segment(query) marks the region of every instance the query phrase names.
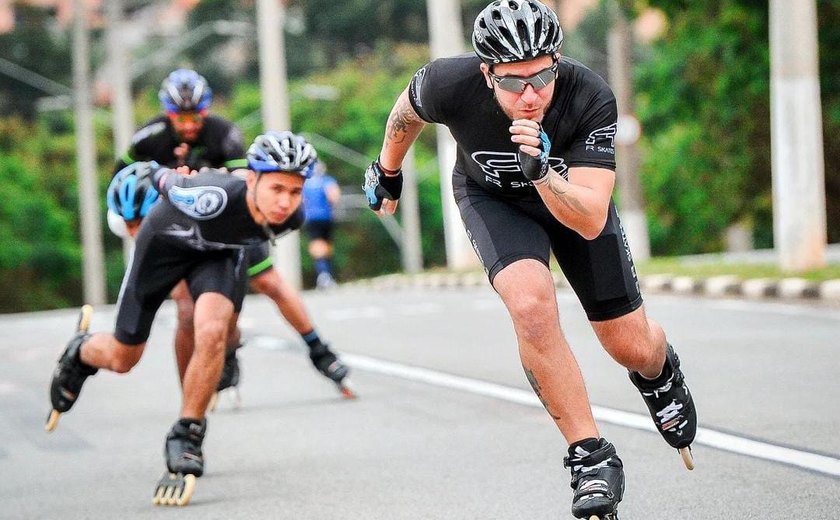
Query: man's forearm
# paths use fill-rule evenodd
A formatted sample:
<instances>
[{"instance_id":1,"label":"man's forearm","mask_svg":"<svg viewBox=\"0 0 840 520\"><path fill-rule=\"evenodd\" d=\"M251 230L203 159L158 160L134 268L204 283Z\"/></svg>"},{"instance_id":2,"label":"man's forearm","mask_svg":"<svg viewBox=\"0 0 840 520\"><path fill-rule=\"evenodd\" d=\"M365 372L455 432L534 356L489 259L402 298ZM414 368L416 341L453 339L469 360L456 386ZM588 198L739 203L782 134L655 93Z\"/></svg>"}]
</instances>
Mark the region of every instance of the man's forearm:
<instances>
[{"instance_id":1,"label":"man's forearm","mask_svg":"<svg viewBox=\"0 0 840 520\"><path fill-rule=\"evenodd\" d=\"M399 97L393 108L387 121L382 151L379 159L381 166L388 170L396 170L400 168L409 149L419 135L425 125L424 121L416 114L408 98L407 89Z\"/></svg>"},{"instance_id":2,"label":"man's forearm","mask_svg":"<svg viewBox=\"0 0 840 520\"><path fill-rule=\"evenodd\" d=\"M595 190L587 186L571 183L551 168L549 172L543 179L534 182L535 187L546 205L552 214L559 222L575 231L588 240L593 239L599 235L605 225L609 202L604 200Z\"/></svg>"}]
</instances>

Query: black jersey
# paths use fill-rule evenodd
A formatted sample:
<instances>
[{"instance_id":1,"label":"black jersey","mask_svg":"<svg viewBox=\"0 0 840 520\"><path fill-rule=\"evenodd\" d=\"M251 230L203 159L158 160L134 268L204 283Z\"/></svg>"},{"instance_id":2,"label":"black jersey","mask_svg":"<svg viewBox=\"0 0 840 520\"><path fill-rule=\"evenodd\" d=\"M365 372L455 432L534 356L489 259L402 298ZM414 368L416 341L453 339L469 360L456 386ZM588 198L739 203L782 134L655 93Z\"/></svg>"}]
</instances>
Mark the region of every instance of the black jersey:
<instances>
[{"instance_id":1,"label":"black jersey","mask_svg":"<svg viewBox=\"0 0 840 520\"><path fill-rule=\"evenodd\" d=\"M230 169L247 167L242 136L238 128L229 121L214 115L209 115L204 120L204 124L195 142L189 144L190 148L185 164L196 171L204 167L217 168L226 167ZM175 148L182 144L182 140L175 131L167 115L161 115L149 121L134 134L129 150L117 161L115 172L134 162L141 161L155 161L164 166L174 167L179 165L174 153Z\"/></svg>"},{"instance_id":2,"label":"black jersey","mask_svg":"<svg viewBox=\"0 0 840 520\"><path fill-rule=\"evenodd\" d=\"M418 70L410 82L409 98L415 111L426 122L443 124L448 127L458 145L454 176L466 175L490 193L520 198L538 198L535 188L522 174L517 157L518 146L510 140L509 128L511 121L494 99L493 90L488 88L480 68L480 59L472 53L433 61ZM550 165L565 178L569 167L586 166L615 169L614 137L616 132L617 112L614 94L602 78L575 60L563 57L560 63L552 101L541 123L551 142Z\"/></svg>"},{"instance_id":3,"label":"black jersey","mask_svg":"<svg viewBox=\"0 0 840 520\"><path fill-rule=\"evenodd\" d=\"M155 205L144 221L140 232L153 232L167 238L175 244L198 250L211 250L239 248L262 243L271 238L264 228L253 220L246 202L247 189L245 180L237 176L220 172L216 170L210 170L188 177L167 169L162 169L154 174L154 183L165 201ZM300 227L304 220L303 213L300 207L284 224L269 226L275 237Z\"/></svg>"}]
</instances>

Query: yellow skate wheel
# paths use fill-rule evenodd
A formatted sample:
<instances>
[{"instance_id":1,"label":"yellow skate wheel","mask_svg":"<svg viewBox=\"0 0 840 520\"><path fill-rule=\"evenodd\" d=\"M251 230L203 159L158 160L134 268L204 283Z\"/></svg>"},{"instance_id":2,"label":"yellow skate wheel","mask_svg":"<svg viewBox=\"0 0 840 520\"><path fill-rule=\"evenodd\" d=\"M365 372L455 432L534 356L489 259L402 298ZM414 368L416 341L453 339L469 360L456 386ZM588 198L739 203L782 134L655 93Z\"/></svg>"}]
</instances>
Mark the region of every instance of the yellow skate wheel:
<instances>
[{"instance_id":1,"label":"yellow skate wheel","mask_svg":"<svg viewBox=\"0 0 840 520\"><path fill-rule=\"evenodd\" d=\"M197 479L196 479L195 475L188 474L183 477L183 488L178 496L175 497L174 505L181 506L186 506L189 502L194 491Z\"/></svg>"},{"instance_id":2,"label":"yellow skate wheel","mask_svg":"<svg viewBox=\"0 0 840 520\"><path fill-rule=\"evenodd\" d=\"M153 497L153 504L156 505L163 505L162 502L163 496L165 492L166 488L160 485L158 485L158 486L155 493Z\"/></svg>"},{"instance_id":3,"label":"yellow skate wheel","mask_svg":"<svg viewBox=\"0 0 840 520\"><path fill-rule=\"evenodd\" d=\"M594 515L590 516L589 520L600 520L600 519L597 515Z\"/></svg>"},{"instance_id":4,"label":"yellow skate wheel","mask_svg":"<svg viewBox=\"0 0 840 520\"><path fill-rule=\"evenodd\" d=\"M50 413L48 417L47 421L45 425L45 432L52 432L56 427L58 423L61 413L54 409Z\"/></svg>"},{"instance_id":5,"label":"yellow skate wheel","mask_svg":"<svg viewBox=\"0 0 840 520\"><path fill-rule=\"evenodd\" d=\"M88 331L92 317L93 309L94 308L90 305L87 304L82 306L77 327L77 331L84 333Z\"/></svg>"},{"instance_id":6,"label":"yellow skate wheel","mask_svg":"<svg viewBox=\"0 0 840 520\"><path fill-rule=\"evenodd\" d=\"M682 458L684 464L688 470L693 470L695 466L692 453L690 447L685 447L678 450Z\"/></svg>"}]
</instances>

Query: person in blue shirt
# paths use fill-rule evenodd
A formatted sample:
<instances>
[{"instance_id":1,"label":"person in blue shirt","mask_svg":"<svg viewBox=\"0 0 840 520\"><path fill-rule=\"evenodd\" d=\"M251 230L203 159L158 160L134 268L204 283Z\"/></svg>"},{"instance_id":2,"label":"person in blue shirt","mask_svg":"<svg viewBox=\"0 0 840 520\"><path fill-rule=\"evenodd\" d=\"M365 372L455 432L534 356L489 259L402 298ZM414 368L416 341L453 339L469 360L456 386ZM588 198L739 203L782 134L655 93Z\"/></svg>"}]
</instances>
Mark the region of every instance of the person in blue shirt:
<instances>
[{"instance_id":1,"label":"person in blue shirt","mask_svg":"<svg viewBox=\"0 0 840 520\"><path fill-rule=\"evenodd\" d=\"M334 220L334 208L338 205L341 195L341 191L337 181L326 173L326 169L322 162L318 161L313 167L313 175L304 183L303 198L304 207L306 218L304 228L309 238L308 251L313 259L316 273L316 288L321 289L328 289L336 285L332 267Z\"/></svg>"}]
</instances>

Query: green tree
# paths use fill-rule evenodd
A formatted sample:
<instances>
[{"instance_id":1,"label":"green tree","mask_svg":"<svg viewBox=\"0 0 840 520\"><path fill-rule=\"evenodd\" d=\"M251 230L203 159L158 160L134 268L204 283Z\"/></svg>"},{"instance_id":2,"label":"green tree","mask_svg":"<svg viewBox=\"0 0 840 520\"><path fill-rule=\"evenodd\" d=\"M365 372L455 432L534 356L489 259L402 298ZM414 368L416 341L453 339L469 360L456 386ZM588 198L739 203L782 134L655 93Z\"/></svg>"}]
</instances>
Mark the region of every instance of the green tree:
<instances>
[{"instance_id":1,"label":"green tree","mask_svg":"<svg viewBox=\"0 0 840 520\"><path fill-rule=\"evenodd\" d=\"M67 306L79 291L80 253L77 235L74 230L75 217L73 213L62 207L45 186L39 173L13 154L9 144L26 135L29 129L20 120L5 119L0 126L4 141L0 147L0 182L4 188L3 197L0 197L0 243L5 244L0 250L0 292L4 295L0 302L0 312L13 312Z\"/></svg>"},{"instance_id":2,"label":"green tree","mask_svg":"<svg viewBox=\"0 0 840 520\"><path fill-rule=\"evenodd\" d=\"M740 220L752 222L757 247L772 246L771 152L770 147L768 2L755 0L713 0L706 2L688 2L681 0L622 0L622 5L632 11L651 6L662 10L669 20L665 35L652 44L636 68L637 108L646 136L642 141L645 157L642 174L651 225L652 249L657 254L679 254L721 250L723 229ZM840 40L838 1L822 1L818 3L821 32L820 36L830 240L840 240L840 173L836 167L840 145L837 61L832 45Z\"/></svg>"}]
</instances>

